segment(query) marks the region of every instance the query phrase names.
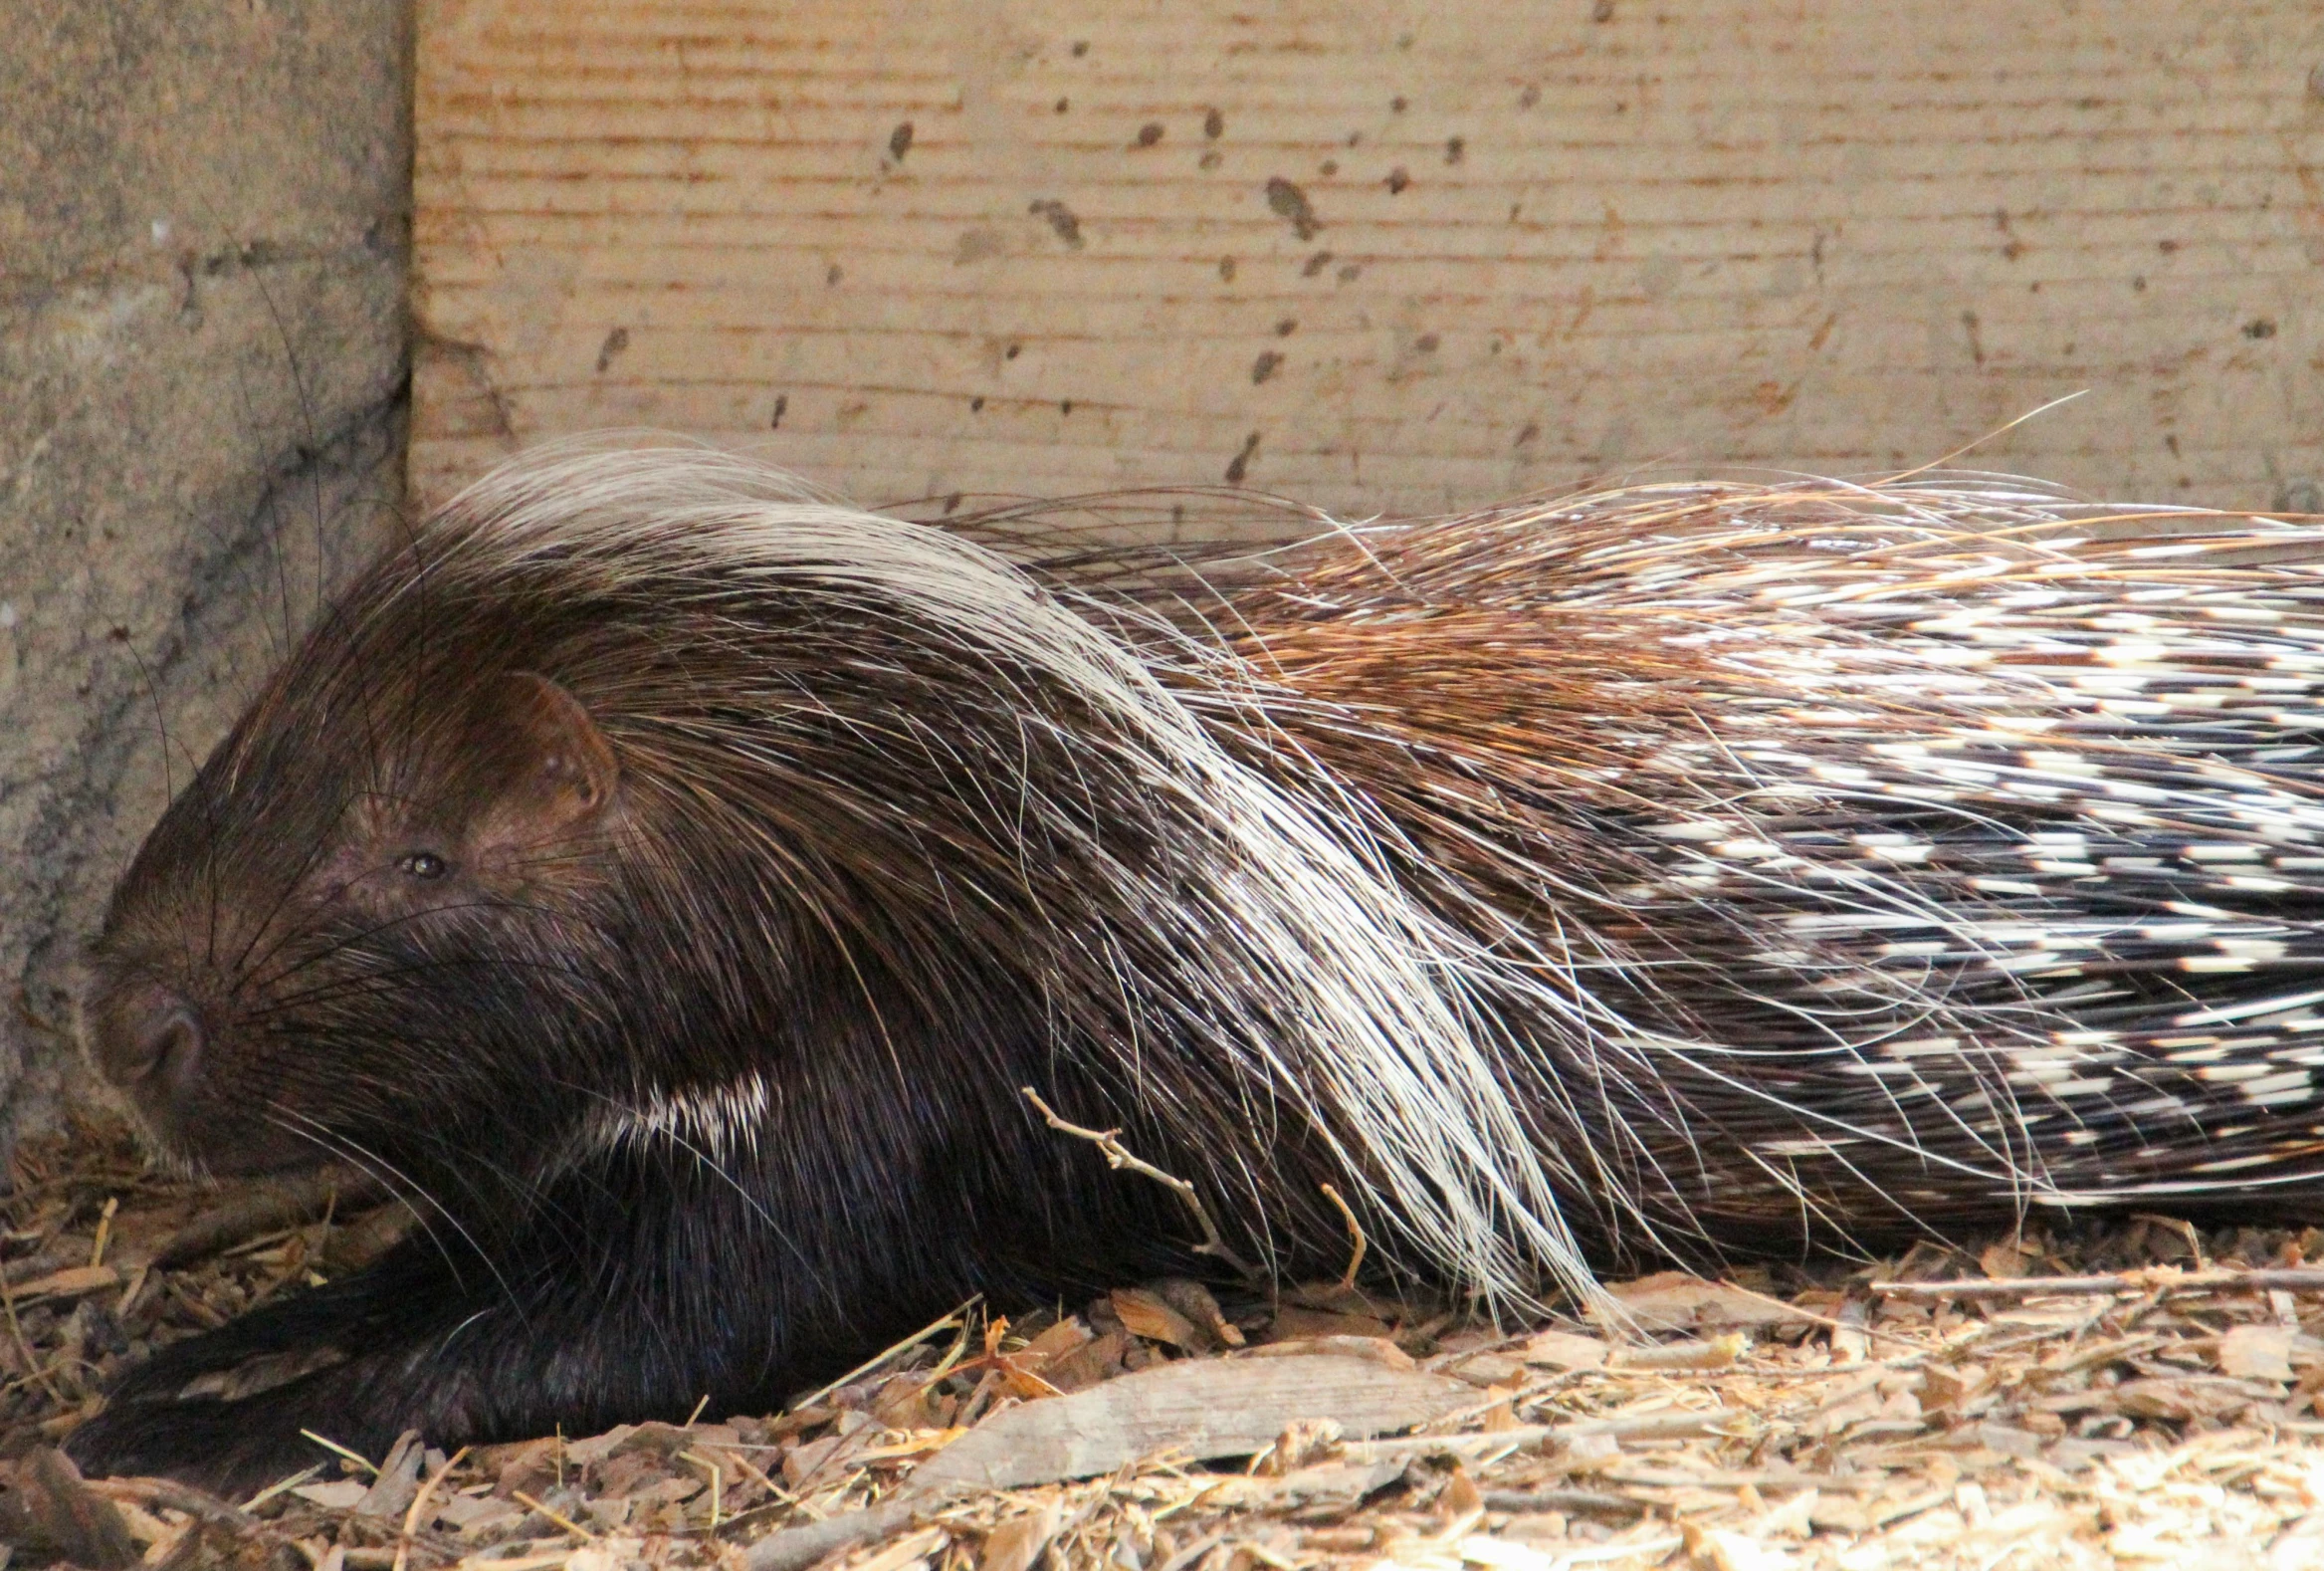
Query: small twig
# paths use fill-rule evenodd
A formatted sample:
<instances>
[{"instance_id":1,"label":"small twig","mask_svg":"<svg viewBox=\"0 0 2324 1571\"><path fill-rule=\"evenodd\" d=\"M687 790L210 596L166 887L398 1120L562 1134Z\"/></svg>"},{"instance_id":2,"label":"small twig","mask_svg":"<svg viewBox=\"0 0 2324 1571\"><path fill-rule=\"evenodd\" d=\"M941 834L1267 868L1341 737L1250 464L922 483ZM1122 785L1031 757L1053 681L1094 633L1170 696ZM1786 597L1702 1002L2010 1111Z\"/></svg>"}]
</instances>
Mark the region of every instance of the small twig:
<instances>
[{"instance_id":1,"label":"small twig","mask_svg":"<svg viewBox=\"0 0 2324 1571\"><path fill-rule=\"evenodd\" d=\"M777 1483L765 1472L738 1451L719 1449L716 1455L722 1460L731 1461L763 1487L777 1501L786 1506L799 1510L811 1520L822 1520L824 1513L799 1496Z\"/></svg>"},{"instance_id":2,"label":"small twig","mask_svg":"<svg viewBox=\"0 0 2324 1571\"><path fill-rule=\"evenodd\" d=\"M1135 1156L1120 1143L1118 1130L1099 1131L1070 1123L1057 1114L1029 1085L1020 1090L1053 1130L1096 1144L1112 1170L1128 1171L1158 1182L1177 1195L1191 1213L1203 1234L1202 1242L1190 1245L1192 1252L1221 1259L1248 1280L1258 1281L1262 1274L1235 1254L1226 1243L1193 1185Z\"/></svg>"},{"instance_id":3,"label":"small twig","mask_svg":"<svg viewBox=\"0 0 2324 1571\"><path fill-rule=\"evenodd\" d=\"M1918 1347L1913 1339L1869 1325L1847 1326L1836 1318L1815 1313L1777 1297L1745 1287L1728 1277L1721 1277L1718 1286L1743 1296L1781 1309L1790 1317L1795 1317L1830 1331L1850 1330L1910 1347Z\"/></svg>"},{"instance_id":4,"label":"small twig","mask_svg":"<svg viewBox=\"0 0 2324 1571\"><path fill-rule=\"evenodd\" d=\"M966 1313L978 1303L982 1295L976 1294L965 1300L952 1311L890 1346L823 1387L789 1404L789 1411L811 1408L823 1398L860 1378L942 1330L964 1326Z\"/></svg>"},{"instance_id":5,"label":"small twig","mask_svg":"<svg viewBox=\"0 0 2324 1571\"><path fill-rule=\"evenodd\" d=\"M163 1293L172 1299L192 1318L208 1329L216 1329L226 1324L226 1317L213 1308L185 1286L177 1275L165 1270L160 1277Z\"/></svg>"},{"instance_id":6,"label":"small twig","mask_svg":"<svg viewBox=\"0 0 2324 1571\"><path fill-rule=\"evenodd\" d=\"M391 1571L406 1571L412 1541L422 1522L427 1505L440 1484L469 1453L470 1447L463 1446L438 1469L420 1485L405 1515Z\"/></svg>"},{"instance_id":7,"label":"small twig","mask_svg":"<svg viewBox=\"0 0 2324 1571\"><path fill-rule=\"evenodd\" d=\"M303 1429L299 1432L304 1438L345 1459L351 1461L376 1478L380 1468L361 1455L312 1430Z\"/></svg>"},{"instance_id":8,"label":"small twig","mask_svg":"<svg viewBox=\"0 0 2324 1571\"><path fill-rule=\"evenodd\" d=\"M1374 1460L1414 1453L1444 1453L1507 1447L1513 1450L1548 1443L1565 1445L1584 1438L1611 1438L1615 1443L1693 1438L1705 1435L1734 1434L1719 1427L1747 1416L1732 1410L1698 1411L1672 1409L1643 1414L1460 1434L1412 1436L1371 1441L1347 1442L1338 1454L1349 1460Z\"/></svg>"},{"instance_id":9,"label":"small twig","mask_svg":"<svg viewBox=\"0 0 2324 1571\"><path fill-rule=\"evenodd\" d=\"M2156 1292L2166 1294L2209 1291L2278 1291L2324 1293L2324 1268L2215 1268L2189 1271L2167 1265L2114 1274L1909 1282L1873 1282L1869 1290L1886 1296L1932 1300L1948 1298L1976 1299L2062 1295L2095 1295Z\"/></svg>"},{"instance_id":10,"label":"small twig","mask_svg":"<svg viewBox=\"0 0 2324 1571\"><path fill-rule=\"evenodd\" d=\"M53 1402L61 1408L68 1406L68 1400L50 1377L47 1367L35 1353L24 1332L16 1307L14 1294L5 1280L0 1280L0 1307L4 1307L10 1335L24 1361L29 1377L36 1380L49 1394Z\"/></svg>"},{"instance_id":11,"label":"small twig","mask_svg":"<svg viewBox=\"0 0 2324 1571\"><path fill-rule=\"evenodd\" d=\"M1343 1289L1354 1290L1359 1271L1368 1249L1368 1240L1353 1211L1335 1186L1329 1183L1318 1185L1324 1195L1331 1200L1341 1213L1352 1239L1352 1252L1341 1281Z\"/></svg>"},{"instance_id":12,"label":"small twig","mask_svg":"<svg viewBox=\"0 0 2324 1571\"><path fill-rule=\"evenodd\" d=\"M246 1512L254 1511L256 1507L280 1494L308 1483L321 1473L326 1463L317 1463L283 1477L241 1503L240 1509Z\"/></svg>"},{"instance_id":13,"label":"small twig","mask_svg":"<svg viewBox=\"0 0 2324 1571\"><path fill-rule=\"evenodd\" d=\"M118 1211L119 1201L117 1196L108 1196L104 1205L95 1233L89 1264L92 1269L102 1266L109 1238L113 1220Z\"/></svg>"},{"instance_id":14,"label":"small twig","mask_svg":"<svg viewBox=\"0 0 2324 1571\"><path fill-rule=\"evenodd\" d=\"M697 1451L687 1450L676 1453L677 1459L691 1462L709 1471L712 1497L712 1513L708 1531L714 1535L721 1530L724 1462Z\"/></svg>"},{"instance_id":15,"label":"small twig","mask_svg":"<svg viewBox=\"0 0 2324 1571\"><path fill-rule=\"evenodd\" d=\"M573 1521L524 1491L511 1490L512 1497L543 1516L553 1523L589 1543L597 1542L597 1534Z\"/></svg>"},{"instance_id":16,"label":"small twig","mask_svg":"<svg viewBox=\"0 0 2324 1571\"><path fill-rule=\"evenodd\" d=\"M1549 1488L1528 1490L1488 1489L1482 1493L1487 1511L1526 1514L1554 1511L1621 1520L1635 1520L1648 1510L1645 1502L1606 1492L1570 1488Z\"/></svg>"},{"instance_id":17,"label":"small twig","mask_svg":"<svg viewBox=\"0 0 2324 1571\"><path fill-rule=\"evenodd\" d=\"M317 1224L317 1231L314 1246L314 1261L317 1266L323 1262L328 1248L340 1197L334 1189L327 1202L324 1211Z\"/></svg>"},{"instance_id":18,"label":"small twig","mask_svg":"<svg viewBox=\"0 0 2324 1571\"><path fill-rule=\"evenodd\" d=\"M139 1264L123 1289L114 1309L116 1318L125 1318L147 1284L150 1277L150 1265Z\"/></svg>"}]
</instances>

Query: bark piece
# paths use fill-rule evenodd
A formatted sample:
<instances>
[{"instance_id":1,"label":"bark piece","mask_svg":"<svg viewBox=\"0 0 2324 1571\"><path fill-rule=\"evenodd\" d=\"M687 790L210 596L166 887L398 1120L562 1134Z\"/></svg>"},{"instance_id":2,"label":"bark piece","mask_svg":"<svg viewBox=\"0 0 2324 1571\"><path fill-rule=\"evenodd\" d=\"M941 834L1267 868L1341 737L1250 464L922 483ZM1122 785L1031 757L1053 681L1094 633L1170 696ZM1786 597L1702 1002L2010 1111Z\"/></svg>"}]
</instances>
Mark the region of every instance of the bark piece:
<instances>
[{"instance_id":1,"label":"bark piece","mask_svg":"<svg viewBox=\"0 0 2324 1571\"><path fill-rule=\"evenodd\" d=\"M910 1488L917 1494L947 1487L1009 1488L1104 1473L1163 1451L1180 1451L1198 1459L1258 1453L1297 1420L1329 1419L1350 1436L1373 1436L1417 1424L1474 1403L1474 1391L1458 1380L1393 1370L1369 1360L1337 1356L1179 1362L1125 1376L1087 1391L1008 1410L963 1438L916 1472Z\"/></svg>"}]
</instances>

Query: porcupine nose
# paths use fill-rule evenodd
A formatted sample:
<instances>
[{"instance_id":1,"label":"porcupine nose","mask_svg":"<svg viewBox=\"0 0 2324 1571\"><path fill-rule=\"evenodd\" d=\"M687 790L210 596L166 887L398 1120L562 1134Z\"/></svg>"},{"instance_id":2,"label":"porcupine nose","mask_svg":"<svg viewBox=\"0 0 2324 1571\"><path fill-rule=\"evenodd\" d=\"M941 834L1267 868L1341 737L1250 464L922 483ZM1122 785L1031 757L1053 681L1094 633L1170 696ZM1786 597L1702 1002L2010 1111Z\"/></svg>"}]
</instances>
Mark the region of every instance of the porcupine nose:
<instances>
[{"instance_id":1,"label":"porcupine nose","mask_svg":"<svg viewBox=\"0 0 2324 1571\"><path fill-rule=\"evenodd\" d=\"M100 1038L100 1062L109 1080L150 1102L175 1103L191 1088L204 1053L205 1035L197 1011L184 998L164 987L154 985L139 990Z\"/></svg>"}]
</instances>

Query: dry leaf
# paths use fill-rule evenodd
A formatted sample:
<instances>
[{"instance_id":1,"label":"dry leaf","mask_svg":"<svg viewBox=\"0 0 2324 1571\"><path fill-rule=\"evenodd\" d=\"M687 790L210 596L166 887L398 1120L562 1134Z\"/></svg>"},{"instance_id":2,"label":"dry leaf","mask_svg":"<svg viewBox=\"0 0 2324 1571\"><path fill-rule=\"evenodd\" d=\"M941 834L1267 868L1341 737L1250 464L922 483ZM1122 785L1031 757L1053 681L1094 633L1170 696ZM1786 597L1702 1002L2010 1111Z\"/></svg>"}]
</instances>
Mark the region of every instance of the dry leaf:
<instances>
[{"instance_id":1,"label":"dry leaf","mask_svg":"<svg viewBox=\"0 0 2324 1571\"><path fill-rule=\"evenodd\" d=\"M1079 1318L1070 1316L1048 1327L1026 1343L1018 1356L1028 1361L1028 1366L1037 1371L1042 1363L1070 1352L1091 1342L1095 1335Z\"/></svg>"},{"instance_id":2,"label":"dry leaf","mask_svg":"<svg viewBox=\"0 0 2324 1571\"><path fill-rule=\"evenodd\" d=\"M1115 1329L1048 1358L1040 1372L1041 1376L1059 1391L1068 1393L1095 1385L1121 1374L1125 1356L1132 1345L1128 1331Z\"/></svg>"},{"instance_id":3,"label":"dry leaf","mask_svg":"<svg viewBox=\"0 0 2324 1571\"><path fill-rule=\"evenodd\" d=\"M2119 1411L2131 1417L2183 1421L2199 1418L2224 1419L2240 1412L2255 1401L2275 1401L2281 1394L2266 1387L2222 1377L2193 1376L2130 1380L2113 1389L2113 1400Z\"/></svg>"},{"instance_id":4,"label":"dry leaf","mask_svg":"<svg viewBox=\"0 0 2324 1571\"><path fill-rule=\"evenodd\" d=\"M1216 1344L1231 1347L1244 1346L1245 1339L1240 1329L1227 1320L1210 1290L1200 1282L1187 1278L1172 1277L1157 1280L1149 1285L1155 1293L1212 1338Z\"/></svg>"},{"instance_id":5,"label":"dry leaf","mask_svg":"<svg viewBox=\"0 0 2324 1571\"><path fill-rule=\"evenodd\" d=\"M1270 1341L1315 1339L1340 1336L1384 1339L1390 1337L1392 1328L1385 1322L1373 1316L1286 1305L1278 1308L1267 1334Z\"/></svg>"},{"instance_id":6,"label":"dry leaf","mask_svg":"<svg viewBox=\"0 0 2324 1571\"><path fill-rule=\"evenodd\" d=\"M2039 1262L2039 1256L2020 1247L2016 1241L2005 1239L1989 1246L1979 1254L1979 1267L1989 1279L2020 1278L2030 1274L2032 1267Z\"/></svg>"},{"instance_id":7,"label":"dry leaf","mask_svg":"<svg viewBox=\"0 0 2324 1571\"><path fill-rule=\"evenodd\" d=\"M1208 1352L1216 1346L1216 1340L1153 1291L1145 1288L1114 1289L1109 1298L1124 1327L1135 1335L1163 1342L1189 1352Z\"/></svg>"}]
</instances>

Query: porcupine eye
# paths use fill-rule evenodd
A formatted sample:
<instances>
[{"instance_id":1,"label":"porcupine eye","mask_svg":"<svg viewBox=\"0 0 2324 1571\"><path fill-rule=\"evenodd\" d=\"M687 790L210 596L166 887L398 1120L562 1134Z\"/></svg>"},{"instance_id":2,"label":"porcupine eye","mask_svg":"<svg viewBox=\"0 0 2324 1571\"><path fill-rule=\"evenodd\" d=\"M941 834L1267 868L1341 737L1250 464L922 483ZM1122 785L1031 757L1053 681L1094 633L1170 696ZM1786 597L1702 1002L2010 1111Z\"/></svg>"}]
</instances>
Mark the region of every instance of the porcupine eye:
<instances>
[{"instance_id":1,"label":"porcupine eye","mask_svg":"<svg viewBox=\"0 0 2324 1571\"><path fill-rule=\"evenodd\" d=\"M449 869L446 860L434 852L421 850L407 853L399 863L400 870L409 877L424 881L431 881L443 877Z\"/></svg>"}]
</instances>

